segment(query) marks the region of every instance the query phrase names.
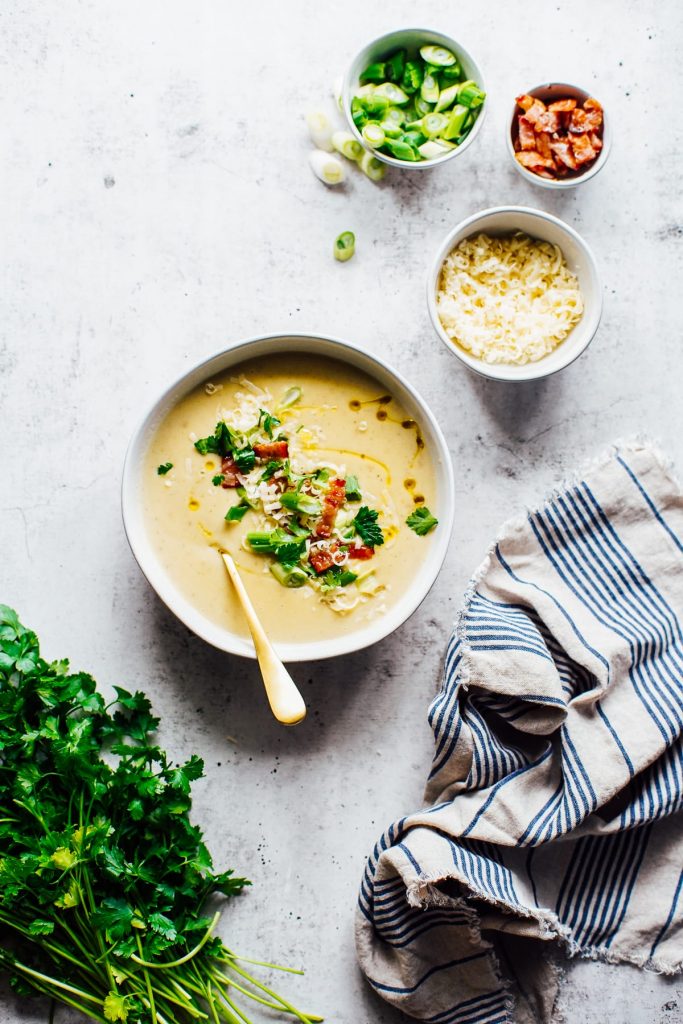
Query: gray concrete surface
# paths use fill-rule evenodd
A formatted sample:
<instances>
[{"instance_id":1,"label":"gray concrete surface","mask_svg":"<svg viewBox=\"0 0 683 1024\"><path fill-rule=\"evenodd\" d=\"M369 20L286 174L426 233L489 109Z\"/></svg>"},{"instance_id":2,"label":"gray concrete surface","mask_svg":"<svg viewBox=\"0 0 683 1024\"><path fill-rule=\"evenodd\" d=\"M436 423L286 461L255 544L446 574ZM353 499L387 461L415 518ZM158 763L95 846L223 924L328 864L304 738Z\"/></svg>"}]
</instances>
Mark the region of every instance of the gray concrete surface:
<instances>
[{"instance_id":1,"label":"gray concrete surface","mask_svg":"<svg viewBox=\"0 0 683 1024\"><path fill-rule=\"evenodd\" d=\"M196 786L195 813L220 864L235 866L254 880L254 889L226 910L224 929L234 947L306 967L307 976L287 986L299 1003L339 1024L399 1024L399 1017L368 991L355 966L351 931L356 888L367 851L391 819L418 806L432 749L425 711L438 682L444 645L466 581L504 518L542 495L557 477L620 436L646 431L683 467L680 283L683 269L681 7L672 1L575 0L573 4L492 0L484 5L289 1L236 2L7 0L2 9L1 174L2 259L0 596L40 633L47 656L67 655L109 687L118 682L147 689L163 719L162 740L179 759L196 750L206 758L208 777ZM311 707L308 720L293 732L276 727L268 716L254 665L212 651L177 623L149 590L128 550L119 513L119 479L126 443L138 416L162 386L198 359L245 335L301 329L335 333L386 355L428 398L448 437L457 481L456 525L447 563L429 599L398 633L364 654L295 669ZM589 352L561 375L535 385L501 386L468 375L441 345L428 322L423 293L427 264L448 227L479 208L509 202L540 206L570 221L594 248L605 282L604 322ZM378 188L354 173L343 190L328 191L310 175L302 115L330 100L330 84L358 46L386 29L419 21L455 34L481 59L490 89L490 115L476 144L462 158L429 173L394 175ZM507 162L502 130L515 93L546 78L565 79L593 89L612 114L616 139L608 169L581 189L555 196L523 182ZM672 1024L683 1016L682 981L584 962L571 964L561 1000L567 1024ZM357 231L357 258L342 267L330 258L331 240L347 227ZM6 994L0 1003L0 1022L45 1020L42 1007L28 1012Z\"/></svg>"}]
</instances>

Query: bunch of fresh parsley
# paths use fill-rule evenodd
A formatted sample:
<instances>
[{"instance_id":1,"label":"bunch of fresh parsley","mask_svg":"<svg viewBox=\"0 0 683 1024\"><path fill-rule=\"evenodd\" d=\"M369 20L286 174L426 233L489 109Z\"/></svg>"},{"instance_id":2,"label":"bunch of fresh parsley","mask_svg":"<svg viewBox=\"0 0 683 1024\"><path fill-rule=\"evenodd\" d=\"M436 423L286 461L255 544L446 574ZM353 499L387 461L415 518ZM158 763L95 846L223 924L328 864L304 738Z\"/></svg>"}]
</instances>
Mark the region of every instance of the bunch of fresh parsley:
<instances>
[{"instance_id":1,"label":"bunch of fresh parsley","mask_svg":"<svg viewBox=\"0 0 683 1024\"><path fill-rule=\"evenodd\" d=\"M243 1008L244 997L307 1024L322 1018L302 1014L255 977L213 932L219 915L204 916L205 901L213 894L236 895L248 882L229 871L215 873L200 830L189 819L191 783L203 774L203 762L197 757L174 767L152 737L157 724L146 696L116 687L116 700L107 706L89 674L69 674L67 660L47 664L40 656L38 641L11 609L0 604L0 962L19 994L40 994L77 1009L95 1021L152 1024L186 1024L203 1021L243 1024L250 1021Z\"/></svg>"}]
</instances>

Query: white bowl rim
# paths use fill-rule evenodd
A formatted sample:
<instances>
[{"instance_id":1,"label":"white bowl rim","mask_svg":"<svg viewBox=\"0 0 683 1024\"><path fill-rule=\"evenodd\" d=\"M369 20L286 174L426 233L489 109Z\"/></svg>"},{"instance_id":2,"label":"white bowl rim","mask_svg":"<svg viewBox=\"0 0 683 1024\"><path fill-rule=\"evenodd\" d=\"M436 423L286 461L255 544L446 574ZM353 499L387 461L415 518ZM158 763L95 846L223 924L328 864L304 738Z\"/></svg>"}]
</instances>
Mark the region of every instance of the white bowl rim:
<instances>
[{"instance_id":1,"label":"white bowl rim","mask_svg":"<svg viewBox=\"0 0 683 1024\"><path fill-rule=\"evenodd\" d=\"M554 375L573 363L589 346L598 330L603 310L603 294L602 283L595 258L591 249L579 233L563 220L541 209L514 205L503 205L476 212L458 223L442 241L427 278L427 299L429 312L435 331L448 350L470 369L481 376L512 384L531 381ZM441 323L436 304L436 288L440 271L444 261L453 246L453 240L459 235L466 237L474 233L474 227L480 221L491 216L501 214L524 214L551 223L570 236L585 256L587 264L596 283L597 299L589 320L585 341L573 351L568 347L569 358L552 369L543 369L544 359L513 367L521 372L514 376L509 376L510 364L489 364L471 355L454 343L447 335Z\"/></svg>"},{"instance_id":2,"label":"white bowl rim","mask_svg":"<svg viewBox=\"0 0 683 1024\"><path fill-rule=\"evenodd\" d=\"M447 41L458 57L464 56L476 70L477 85L486 93L484 78L479 63L474 59L469 51L453 37L441 31L414 27L405 27L382 34L369 42L359 49L348 64L343 79L341 95L343 112L345 116L350 130L367 151L387 165L409 170L423 170L437 166L463 153L472 143L480 132L487 113L489 102L487 94L475 123L463 144L436 158L413 162L401 160L374 150L370 150L354 122L351 113L351 69L363 52L397 36L423 33Z\"/></svg>"},{"instance_id":3,"label":"white bowl rim","mask_svg":"<svg viewBox=\"0 0 683 1024\"><path fill-rule=\"evenodd\" d=\"M611 151L612 142L611 119L603 106L603 147L594 163L582 174L571 178L552 180L540 177L521 165L515 157L515 152L512 140L512 131L517 109L516 100L506 130L506 148L518 173L526 180L537 186L552 190L564 190L576 187L597 175L604 166ZM593 94L581 87L568 82L548 81L526 90L524 94L533 95L553 88L573 90L587 98Z\"/></svg>"},{"instance_id":4,"label":"white bowl rim","mask_svg":"<svg viewBox=\"0 0 683 1024\"><path fill-rule=\"evenodd\" d=\"M343 352L351 350L403 387L418 409L422 422L428 424L437 445L433 460L440 494L439 527L432 540L428 555L433 567L428 579L416 591L409 590L394 607L394 614L376 618L359 630L332 640L274 645L281 657L288 662L313 661L354 653L376 643L390 635L410 618L427 596L437 579L446 557L454 524L455 485L453 467L447 442L434 414L414 386L401 374L380 357L358 345L335 336L303 331L292 330L284 333L259 334L228 344L193 365L178 376L148 405L133 430L125 455L121 483L121 507L124 531L133 555L148 583L168 609L193 633L219 650L252 659L256 657L251 640L244 640L214 625L193 609L190 614L181 614L174 605L175 589L165 576L151 553L153 547L142 529L132 520L139 495L135 474L139 451L147 448L144 440L147 428L156 411L186 380L223 357L246 350L257 344L286 340L324 343L338 349L338 354L320 352L321 356L344 361ZM240 361L239 357L228 362L224 369ZM371 376L372 369L364 371Z\"/></svg>"}]
</instances>

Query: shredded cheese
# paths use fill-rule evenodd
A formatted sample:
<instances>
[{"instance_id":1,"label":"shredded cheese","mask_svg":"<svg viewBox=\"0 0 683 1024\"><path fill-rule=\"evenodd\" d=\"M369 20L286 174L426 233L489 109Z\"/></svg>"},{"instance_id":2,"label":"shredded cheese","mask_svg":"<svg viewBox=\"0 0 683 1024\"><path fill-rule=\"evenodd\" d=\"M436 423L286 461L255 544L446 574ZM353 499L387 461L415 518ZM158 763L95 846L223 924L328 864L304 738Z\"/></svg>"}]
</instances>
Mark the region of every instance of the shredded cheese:
<instances>
[{"instance_id":1,"label":"shredded cheese","mask_svg":"<svg viewBox=\"0 0 683 1024\"><path fill-rule=\"evenodd\" d=\"M583 302L577 279L569 270L559 247L516 232L510 236L493 238L482 234L466 239L448 254L442 268L437 295L437 307L440 320L450 339L476 357L488 363L522 364L539 360L548 354L566 338L583 314Z\"/></svg>"}]
</instances>

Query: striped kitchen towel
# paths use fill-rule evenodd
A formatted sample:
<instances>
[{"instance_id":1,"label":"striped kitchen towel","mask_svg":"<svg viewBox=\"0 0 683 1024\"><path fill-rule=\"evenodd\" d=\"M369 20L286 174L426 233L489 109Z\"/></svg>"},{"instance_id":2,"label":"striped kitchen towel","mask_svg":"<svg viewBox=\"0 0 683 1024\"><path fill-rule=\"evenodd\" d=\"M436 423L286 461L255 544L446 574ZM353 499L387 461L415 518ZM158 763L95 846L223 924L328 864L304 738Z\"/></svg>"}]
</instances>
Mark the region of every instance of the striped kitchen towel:
<instances>
[{"instance_id":1,"label":"striped kitchen towel","mask_svg":"<svg viewBox=\"0 0 683 1024\"><path fill-rule=\"evenodd\" d=\"M648 444L635 443L619 447L520 521L508 524L473 580L446 654L443 686L428 711L436 748L426 791L427 808L395 822L379 840L367 864L360 893L356 933L359 962L374 990L410 1016L437 1024L501 1024L552 1019L555 984L552 963L545 963L538 940L561 940L567 952L674 973L683 965L683 498L662 457Z\"/></svg>"}]
</instances>

